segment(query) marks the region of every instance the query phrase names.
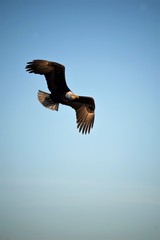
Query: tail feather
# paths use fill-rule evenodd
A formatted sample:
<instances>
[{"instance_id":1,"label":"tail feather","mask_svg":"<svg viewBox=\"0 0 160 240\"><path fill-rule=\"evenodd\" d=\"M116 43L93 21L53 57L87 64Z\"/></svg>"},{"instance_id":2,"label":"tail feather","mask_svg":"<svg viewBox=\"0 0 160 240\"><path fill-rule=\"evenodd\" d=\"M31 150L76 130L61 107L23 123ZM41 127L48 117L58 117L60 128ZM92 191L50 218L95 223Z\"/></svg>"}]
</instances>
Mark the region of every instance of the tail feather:
<instances>
[{"instance_id":1,"label":"tail feather","mask_svg":"<svg viewBox=\"0 0 160 240\"><path fill-rule=\"evenodd\" d=\"M53 101L50 96L50 94L39 90L38 93L38 99L41 104L45 107L49 109L58 111L59 105L59 103L57 103L53 102Z\"/></svg>"}]
</instances>

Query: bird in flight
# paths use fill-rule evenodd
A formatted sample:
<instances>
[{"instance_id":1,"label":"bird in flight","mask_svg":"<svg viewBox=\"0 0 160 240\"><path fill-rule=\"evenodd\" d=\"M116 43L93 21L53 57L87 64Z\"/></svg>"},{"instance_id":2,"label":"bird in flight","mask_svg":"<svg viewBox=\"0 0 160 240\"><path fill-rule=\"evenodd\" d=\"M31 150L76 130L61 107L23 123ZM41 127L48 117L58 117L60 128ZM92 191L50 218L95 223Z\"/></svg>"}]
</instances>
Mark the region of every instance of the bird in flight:
<instances>
[{"instance_id":1,"label":"bird in flight","mask_svg":"<svg viewBox=\"0 0 160 240\"><path fill-rule=\"evenodd\" d=\"M26 70L30 73L32 73L44 75L47 82L48 90L49 88L50 93L47 93L39 90L38 93L38 99L41 104L45 107L49 109L58 111L59 104L67 105L68 106L72 107L75 111L76 113L77 127L82 134L85 134L90 133L91 128L93 128L94 121L95 115L95 103L93 98L91 97L83 96L79 96L71 91L67 85L65 78L65 67L62 65L58 63L45 60L33 60L32 62L28 62L26 66Z\"/></svg>"}]
</instances>

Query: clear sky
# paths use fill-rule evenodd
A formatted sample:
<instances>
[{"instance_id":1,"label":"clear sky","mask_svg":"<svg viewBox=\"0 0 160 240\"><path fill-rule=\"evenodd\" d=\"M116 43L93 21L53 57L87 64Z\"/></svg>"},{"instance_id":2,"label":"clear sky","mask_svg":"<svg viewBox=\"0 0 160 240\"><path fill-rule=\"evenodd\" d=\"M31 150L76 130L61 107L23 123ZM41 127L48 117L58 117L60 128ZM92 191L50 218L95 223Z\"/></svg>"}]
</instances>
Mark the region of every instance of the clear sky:
<instances>
[{"instance_id":1,"label":"clear sky","mask_svg":"<svg viewBox=\"0 0 160 240\"><path fill-rule=\"evenodd\" d=\"M150 0L125 1L121 0L87 0L70 1L28 0L1 0L0 5L1 36L0 53L1 78L0 82L1 88L0 100L1 104L0 131L0 240L129 240L160 240L160 146L159 124L160 94L160 1ZM93 96L96 103L96 116L94 128L89 136L80 134L76 128L76 117L73 109L65 106L60 106L59 111L55 112L44 108L37 100L37 90L48 91L45 80L42 76L27 73L25 69L26 62L34 59L45 59L59 62L65 65L67 82L72 91L80 95Z\"/></svg>"}]
</instances>

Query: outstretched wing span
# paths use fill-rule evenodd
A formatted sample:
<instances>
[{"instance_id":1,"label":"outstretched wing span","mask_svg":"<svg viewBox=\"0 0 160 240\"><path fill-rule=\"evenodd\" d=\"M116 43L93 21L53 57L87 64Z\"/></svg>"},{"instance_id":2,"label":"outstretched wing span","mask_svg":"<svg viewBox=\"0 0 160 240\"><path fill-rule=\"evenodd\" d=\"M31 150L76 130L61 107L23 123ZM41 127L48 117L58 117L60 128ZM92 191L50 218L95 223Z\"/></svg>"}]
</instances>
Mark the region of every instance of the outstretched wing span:
<instances>
[{"instance_id":1,"label":"outstretched wing span","mask_svg":"<svg viewBox=\"0 0 160 240\"><path fill-rule=\"evenodd\" d=\"M73 95L74 95L70 90L67 85L65 78L65 67L62 65L58 63L45 60L33 60L32 62L28 62L26 68L26 70L30 73L40 74L45 76L49 90L50 90L51 94L46 93L41 91L39 91L38 96L39 101L43 104L42 105L50 109L54 110L58 110L59 103L72 107L76 112L77 124L77 128L80 130L78 131L87 134L85 133L90 133L91 128L93 127L95 116L95 103L93 98L91 97L79 96L75 95L74 98L72 98L66 97L66 93L69 92ZM58 103L57 100L57 96L56 98L54 93L52 95L53 92L57 94L56 96L58 95Z\"/></svg>"},{"instance_id":2,"label":"outstretched wing span","mask_svg":"<svg viewBox=\"0 0 160 240\"><path fill-rule=\"evenodd\" d=\"M45 60L33 60L32 62L28 62L26 68L26 70L30 73L40 74L45 76L47 82L48 88L51 92L53 91L66 92L70 90L67 85L66 83L65 76L65 67L62 65L58 63Z\"/></svg>"}]
</instances>

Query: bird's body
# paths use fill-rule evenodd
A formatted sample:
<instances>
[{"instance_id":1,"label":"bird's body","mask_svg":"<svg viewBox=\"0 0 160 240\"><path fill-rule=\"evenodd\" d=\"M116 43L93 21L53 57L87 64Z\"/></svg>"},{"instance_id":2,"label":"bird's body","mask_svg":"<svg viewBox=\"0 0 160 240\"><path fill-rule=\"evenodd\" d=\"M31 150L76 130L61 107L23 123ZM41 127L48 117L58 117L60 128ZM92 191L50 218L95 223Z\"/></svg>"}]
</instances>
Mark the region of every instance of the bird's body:
<instances>
[{"instance_id":1,"label":"bird's body","mask_svg":"<svg viewBox=\"0 0 160 240\"><path fill-rule=\"evenodd\" d=\"M67 85L65 78L65 67L62 65L58 63L45 60L33 60L32 62L28 62L26 68L27 71L31 73L40 74L45 76L47 82L48 88L49 89L51 93L46 93L42 91L38 91L38 98L42 105L52 110L56 110L58 111L59 104L61 104L69 106L73 108L76 112L77 124L77 128L79 128L79 131L86 134L86 133L90 133L90 129L93 127L95 115L94 110L95 112L95 106L94 99L91 97L79 96L75 94L71 91Z\"/></svg>"}]
</instances>

